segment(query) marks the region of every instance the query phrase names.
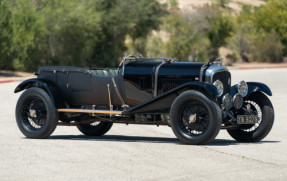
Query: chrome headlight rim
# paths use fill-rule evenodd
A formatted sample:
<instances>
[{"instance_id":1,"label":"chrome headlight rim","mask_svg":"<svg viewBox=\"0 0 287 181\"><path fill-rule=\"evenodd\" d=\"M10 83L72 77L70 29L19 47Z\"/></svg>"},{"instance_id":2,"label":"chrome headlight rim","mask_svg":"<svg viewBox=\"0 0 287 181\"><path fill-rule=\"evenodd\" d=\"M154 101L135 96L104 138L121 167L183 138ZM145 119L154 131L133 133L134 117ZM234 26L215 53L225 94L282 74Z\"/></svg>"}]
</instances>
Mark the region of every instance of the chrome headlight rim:
<instances>
[{"instance_id":1,"label":"chrome headlight rim","mask_svg":"<svg viewBox=\"0 0 287 181\"><path fill-rule=\"evenodd\" d=\"M217 88L218 94L217 96L219 97L223 95L224 90L224 86L222 82L219 80L215 80L217 81L214 81L213 85Z\"/></svg>"},{"instance_id":2,"label":"chrome headlight rim","mask_svg":"<svg viewBox=\"0 0 287 181\"><path fill-rule=\"evenodd\" d=\"M233 104L233 100L232 96L228 93L224 95L222 99L222 103L224 107L224 109L228 110L232 108ZM225 104L227 99L229 99L230 100L229 105L227 105Z\"/></svg>"},{"instance_id":3,"label":"chrome headlight rim","mask_svg":"<svg viewBox=\"0 0 287 181\"><path fill-rule=\"evenodd\" d=\"M245 97L248 93L248 87L247 83L243 80L239 82L236 87L237 88L237 92L243 97Z\"/></svg>"}]
</instances>

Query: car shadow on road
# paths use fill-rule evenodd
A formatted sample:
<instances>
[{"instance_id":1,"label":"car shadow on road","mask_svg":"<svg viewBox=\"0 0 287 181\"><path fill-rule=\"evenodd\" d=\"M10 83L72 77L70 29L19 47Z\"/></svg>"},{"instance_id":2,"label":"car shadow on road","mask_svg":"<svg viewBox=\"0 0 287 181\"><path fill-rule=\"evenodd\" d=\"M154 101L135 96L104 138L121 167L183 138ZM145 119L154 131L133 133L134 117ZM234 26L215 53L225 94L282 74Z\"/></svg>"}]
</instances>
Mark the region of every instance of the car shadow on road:
<instances>
[{"instance_id":1,"label":"car shadow on road","mask_svg":"<svg viewBox=\"0 0 287 181\"><path fill-rule=\"evenodd\" d=\"M106 141L125 142L140 142L159 143L167 143L180 144L179 140L177 138L173 138L155 137L135 136L114 135L93 136L77 135L64 135L58 136L60 135L53 135L55 136L51 136L47 139L69 140L82 140L101 141Z\"/></svg>"},{"instance_id":2,"label":"car shadow on road","mask_svg":"<svg viewBox=\"0 0 287 181\"><path fill-rule=\"evenodd\" d=\"M281 141L263 141L265 140L258 142L239 142L235 140L220 139L216 139L214 140L207 145L210 146L226 146L233 145L254 144L259 144L274 143L278 143Z\"/></svg>"},{"instance_id":3,"label":"car shadow on road","mask_svg":"<svg viewBox=\"0 0 287 181\"><path fill-rule=\"evenodd\" d=\"M47 139L67 140L83 140L100 141L104 141L125 142L140 142L147 143L145 142L152 143L164 143L179 144L183 144L176 138L172 138L156 137L136 136L113 135L94 136L76 135L75 135L53 135L55 136L51 136ZM210 146L227 146L231 145L250 144L256 144L273 143L277 143L281 141L262 141L255 143L240 143L234 140L220 139L216 139L207 145Z\"/></svg>"}]
</instances>

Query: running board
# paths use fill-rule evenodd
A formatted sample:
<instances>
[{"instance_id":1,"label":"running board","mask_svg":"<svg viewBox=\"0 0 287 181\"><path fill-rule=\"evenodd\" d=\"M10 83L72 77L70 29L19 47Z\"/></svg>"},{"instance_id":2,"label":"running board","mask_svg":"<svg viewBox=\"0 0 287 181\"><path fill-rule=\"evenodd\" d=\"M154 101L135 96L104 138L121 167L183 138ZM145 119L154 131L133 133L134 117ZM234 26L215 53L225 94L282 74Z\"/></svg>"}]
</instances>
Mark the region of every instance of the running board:
<instances>
[{"instance_id":1,"label":"running board","mask_svg":"<svg viewBox=\"0 0 287 181\"><path fill-rule=\"evenodd\" d=\"M122 115L123 113L123 111L116 111L104 110L100 110L84 109L58 109L58 112L62 112L75 113L87 113L102 114L117 115Z\"/></svg>"}]
</instances>

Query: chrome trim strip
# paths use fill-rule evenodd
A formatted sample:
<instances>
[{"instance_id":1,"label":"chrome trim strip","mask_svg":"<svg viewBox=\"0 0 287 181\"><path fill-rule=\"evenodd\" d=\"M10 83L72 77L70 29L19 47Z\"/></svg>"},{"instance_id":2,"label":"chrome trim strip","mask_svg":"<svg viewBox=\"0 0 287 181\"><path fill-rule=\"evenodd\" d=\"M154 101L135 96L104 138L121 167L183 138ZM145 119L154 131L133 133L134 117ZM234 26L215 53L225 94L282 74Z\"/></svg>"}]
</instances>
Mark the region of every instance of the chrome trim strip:
<instances>
[{"instance_id":1,"label":"chrome trim strip","mask_svg":"<svg viewBox=\"0 0 287 181\"><path fill-rule=\"evenodd\" d=\"M122 76L124 76L125 66L125 59L122 66Z\"/></svg>"},{"instance_id":2,"label":"chrome trim strip","mask_svg":"<svg viewBox=\"0 0 287 181\"><path fill-rule=\"evenodd\" d=\"M218 72L227 71L228 71L227 67L222 65L221 63L217 62L208 67L207 71L206 69L205 78L205 82L210 83L212 84L213 80L213 75Z\"/></svg>"},{"instance_id":3,"label":"chrome trim strip","mask_svg":"<svg viewBox=\"0 0 287 181\"><path fill-rule=\"evenodd\" d=\"M208 67L210 63L207 63L203 65L200 70L200 80L198 81L203 82L203 74L204 70Z\"/></svg>"}]
</instances>

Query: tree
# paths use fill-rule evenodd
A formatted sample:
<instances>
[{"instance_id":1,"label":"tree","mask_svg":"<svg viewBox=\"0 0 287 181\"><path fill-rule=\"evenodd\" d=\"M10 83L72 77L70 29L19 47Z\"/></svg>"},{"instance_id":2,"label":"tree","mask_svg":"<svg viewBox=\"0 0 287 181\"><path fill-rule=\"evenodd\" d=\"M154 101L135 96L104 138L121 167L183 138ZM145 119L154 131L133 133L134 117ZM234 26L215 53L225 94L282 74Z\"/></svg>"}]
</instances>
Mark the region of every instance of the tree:
<instances>
[{"instance_id":1,"label":"tree","mask_svg":"<svg viewBox=\"0 0 287 181\"><path fill-rule=\"evenodd\" d=\"M284 49L284 54L287 55L287 1L275 0L273 1L267 1L266 5L254 10L254 13L249 18L250 21L255 24L257 30L263 30L266 32L270 33L274 30L280 37L281 41L285 48Z\"/></svg>"},{"instance_id":2,"label":"tree","mask_svg":"<svg viewBox=\"0 0 287 181\"><path fill-rule=\"evenodd\" d=\"M138 49L145 46L146 38L152 30L157 29L160 25L162 16L166 14L165 6L157 2L157 0L127 0L123 1L117 0L54 0L50 1L44 0L24 0L14 1L0 0L0 41L0 56L0 68L5 68L29 71L35 71L38 67L46 65L63 65L86 66L92 67L99 66L116 66L119 59L123 54L126 49L125 42L127 36L132 38L133 48Z\"/></svg>"},{"instance_id":3,"label":"tree","mask_svg":"<svg viewBox=\"0 0 287 181\"><path fill-rule=\"evenodd\" d=\"M131 48L135 52L145 53L146 39L152 30L158 29L161 23L161 18L167 13L165 9L165 5L161 5L155 0L142 0L136 1L132 0L118 1L112 1L100 0L97 4L97 11L98 11L104 14L101 27L105 33L105 36L101 43L94 47L95 50L92 59L96 59L105 61L109 60L113 60L113 65L115 65L117 59L123 55L123 52L127 50L125 45L125 41L127 36L131 38Z\"/></svg>"},{"instance_id":4,"label":"tree","mask_svg":"<svg viewBox=\"0 0 287 181\"><path fill-rule=\"evenodd\" d=\"M101 18L101 14L95 10L96 1L76 1L62 0L60 1L48 1L44 4L42 4L41 12L38 13L45 17L45 26L48 31L45 44L48 45L46 53L46 59L47 64L70 65L77 66L95 66L99 62L95 62L90 61L90 57L92 56L93 52L93 46L99 43L102 36L104 36L100 25Z\"/></svg>"},{"instance_id":5,"label":"tree","mask_svg":"<svg viewBox=\"0 0 287 181\"><path fill-rule=\"evenodd\" d=\"M212 58L218 57L218 52L220 47L227 44L227 38L231 36L233 30L234 24L232 16L230 16L229 12L219 7L215 4L211 5L206 5L197 9L194 12L186 11L184 13L180 12L175 13L171 15L168 19L166 28L170 33L170 39L167 44L167 52L171 55L185 60L190 59L193 61L206 61Z\"/></svg>"},{"instance_id":6,"label":"tree","mask_svg":"<svg viewBox=\"0 0 287 181\"><path fill-rule=\"evenodd\" d=\"M206 30L207 36L210 41L210 46L209 57L211 58L215 58L219 56L219 48L226 45L227 43L227 39L231 36L233 31L234 31L234 21L232 16L228 10L225 10L220 8L215 4L211 4L213 5L207 5L203 7L198 10L198 14L202 17L201 18L206 25Z\"/></svg>"},{"instance_id":7,"label":"tree","mask_svg":"<svg viewBox=\"0 0 287 181\"><path fill-rule=\"evenodd\" d=\"M11 50L12 38L13 38L12 33L13 30L12 25L12 14L9 8L8 8L6 0L0 0L0 69L12 69L12 64L10 60L11 58L12 48Z\"/></svg>"},{"instance_id":8,"label":"tree","mask_svg":"<svg viewBox=\"0 0 287 181\"><path fill-rule=\"evenodd\" d=\"M11 60L15 69L25 71L34 70L45 63L42 59L43 51L47 48L43 41L45 40L46 30L43 17L39 16L37 6L35 3L29 0L20 0L22 1L12 2L10 1L8 5L11 9L12 13L13 33L13 37L11 47L12 51L12 55Z\"/></svg>"},{"instance_id":9,"label":"tree","mask_svg":"<svg viewBox=\"0 0 287 181\"><path fill-rule=\"evenodd\" d=\"M257 16L257 11L261 11L261 8L253 8L249 6L244 6L243 10L237 18L237 25L235 29L236 30L230 39L228 44L232 47L235 52L240 56L243 61L248 62L282 62L283 50L284 46L281 42L281 36L272 28L270 32L261 26L258 26L258 21L255 17Z\"/></svg>"},{"instance_id":10,"label":"tree","mask_svg":"<svg viewBox=\"0 0 287 181\"><path fill-rule=\"evenodd\" d=\"M169 56L178 58L182 60L203 61L207 61L207 47L209 46L209 42L201 28L197 28L193 20L187 18L191 16L188 14L180 14L178 15L173 15L169 17L166 23L166 28L170 34L169 40L166 44L166 51Z\"/></svg>"}]
</instances>

